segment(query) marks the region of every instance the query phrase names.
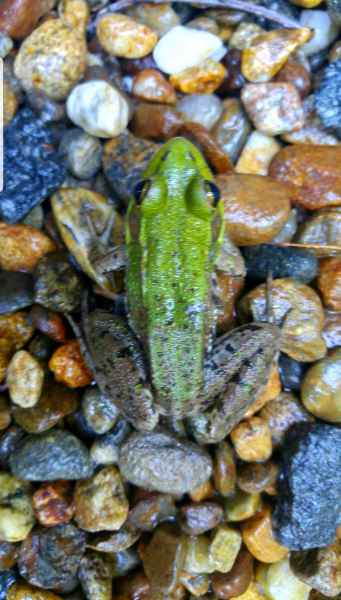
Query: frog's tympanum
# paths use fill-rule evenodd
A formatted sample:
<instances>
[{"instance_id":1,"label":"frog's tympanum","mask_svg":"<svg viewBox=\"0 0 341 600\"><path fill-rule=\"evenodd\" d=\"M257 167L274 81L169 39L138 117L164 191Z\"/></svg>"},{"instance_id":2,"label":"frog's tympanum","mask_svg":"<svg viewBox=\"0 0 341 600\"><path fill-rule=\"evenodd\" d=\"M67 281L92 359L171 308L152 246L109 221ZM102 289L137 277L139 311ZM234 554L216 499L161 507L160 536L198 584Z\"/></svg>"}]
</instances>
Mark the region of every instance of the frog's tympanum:
<instances>
[{"instance_id":1,"label":"frog's tympanum","mask_svg":"<svg viewBox=\"0 0 341 600\"><path fill-rule=\"evenodd\" d=\"M260 388L266 383L271 366L278 350L280 334L277 326L265 323L254 323L242 326L214 340L216 310L214 293L215 269L218 264L221 270L221 253L224 239L223 206L210 169L196 147L183 138L174 138L163 146L150 162L143 179L136 187L127 212L126 225L126 279L128 320L101 310L94 310L83 323L89 360L100 389L116 403L122 413L138 430L154 429L160 414L177 418L188 418L192 432L199 441L211 443L224 438L245 413Z\"/></svg>"}]
</instances>

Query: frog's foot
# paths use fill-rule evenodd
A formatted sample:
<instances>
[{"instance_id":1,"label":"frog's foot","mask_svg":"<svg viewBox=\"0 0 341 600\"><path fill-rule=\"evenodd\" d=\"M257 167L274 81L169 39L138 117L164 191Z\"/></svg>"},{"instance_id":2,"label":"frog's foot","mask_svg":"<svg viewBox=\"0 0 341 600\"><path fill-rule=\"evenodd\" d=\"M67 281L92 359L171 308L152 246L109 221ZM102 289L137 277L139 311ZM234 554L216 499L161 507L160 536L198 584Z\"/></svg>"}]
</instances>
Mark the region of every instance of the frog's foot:
<instances>
[{"instance_id":1,"label":"frog's foot","mask_svg":"<svg viewBox=\"0 0 341 600\"><path fill-rule=\"evenodd\" d=\"M111 237L113 228L115 221L115 214L114 210L105 226L104 230L100 233L98 233L93 220L91 214L86 215L87 224L93 240L93 244L89 254L92 263L96 271L101 274L105 274L119 270L125 267L127 263L127 259L124 245L111 246Z\"/></svg>"},{"instance_id":2,"label":"frog's foot","mask_svg":"<svg viewBox=\"0 0 341 600\"><path fill-rule=\"evenodd\" d=\"M81 328L69 314L64 314L70 326L73 331L75 336L79 343L81 353L86 364L86 365L91 372L95 379L95 365L90 352L89 351Z\"/></svg>"}]
</instances>

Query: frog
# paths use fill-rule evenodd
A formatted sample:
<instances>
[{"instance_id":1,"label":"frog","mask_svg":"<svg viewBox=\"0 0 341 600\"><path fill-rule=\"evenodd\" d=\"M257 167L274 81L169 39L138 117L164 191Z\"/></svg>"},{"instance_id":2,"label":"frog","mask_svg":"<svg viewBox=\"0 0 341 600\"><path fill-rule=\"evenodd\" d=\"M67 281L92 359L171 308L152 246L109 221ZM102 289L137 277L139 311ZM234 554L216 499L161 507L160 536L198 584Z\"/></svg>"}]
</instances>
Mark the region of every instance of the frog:
<instances>
[{"instance_id":1,"label":"frog","mask_svg":"<svg viewBox=\"0 0 341 600\"><path fill-rule=\"evenodd\" d=\"M220 336L215 335L218 312L216 271L224 268L224 249L226 245L223 201L210 167L196 146L183 137L176 137L165 143L152 158L141 180L137 184L128 206L125 222L126 292L127 315L118 315L109 310L96 309L91 312L83 310L82 328L84 335L82 351L100 389L119 409L125 418L138 430L152 431L161 419L184 420L196 439L203 443L215 443L224 438L243 417L257 394L267 382L272 365L279 351L280 330L274 323L255 322L242 325ZM107 271L122 264L122 254L112 247L102 262L102 268Z\"/></svg>"}]
</instances>

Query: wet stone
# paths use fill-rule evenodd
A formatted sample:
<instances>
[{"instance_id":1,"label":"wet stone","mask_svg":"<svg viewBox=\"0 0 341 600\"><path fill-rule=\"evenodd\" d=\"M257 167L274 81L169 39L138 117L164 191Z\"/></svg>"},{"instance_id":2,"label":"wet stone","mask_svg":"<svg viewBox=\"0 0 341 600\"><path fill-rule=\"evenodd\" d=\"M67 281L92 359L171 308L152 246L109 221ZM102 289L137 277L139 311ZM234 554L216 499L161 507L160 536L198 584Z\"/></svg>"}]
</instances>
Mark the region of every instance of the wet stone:
<instances>
[{"instance_id":1,"label":"wet stone","mask_svg":"<svg viewBox=\"0 0 341 600\"><path fill-rule=\"evenodd\" d=\"M278 397L270 402L262 409L260 414L263 419L267 422L270 429L272 439L272 443L275 448L285 443L285 436L292 426L296 424L310 422L313 420L311 416L298 399L293 394L287 393L281 393Z\"/></svg>"},{"instance_id":2,"label":"wet stone","mask_svg":"<svg viewBox=\"0 0 341 600\"><path fill-rule=\"evenodd\" d=\"M304 56L311 56L313 57L328 47L337 37L338 33L338 29L337 24L333 23L327 11L319 10L311 10L307 9L302 11L300 15L300 20L301 26L314 30L314 35L307 43L302 46L301 51Z\"/></svg>"},{"instance_id":3,"label":"wet stone","mask_svg":"<svg viewBox=\"0 0 341 600\"><path fill-rule=\"evenodd\" d=\"M318 269L318 260L311 252L295 248L283 248L263 244L265 245L251 246L243 249L243 254L247 270L247 277L254 281L264 281L267 277L270 271L272 274L273 278L291 277L299 280L305 283L312 281L317 275Z\"/></svg>"},{"instance_id":4,"label":"wet stone","mask_svg":"<svg viewBox=\"0 0 341 600\"><path fill-rule=\"evenodd\" d=\"M225 516L227 521L236 522L247 520L255 515L259 511L261 504L261 494L249 494L241 490L237 489L236 493L225 500Z\"/></svg>"},{"instance_id":5,"label":"wet stone","mask_svg":"<svg viewBox=\"0 0 341 600\"><path fill-rule=\"evenodd\" d=\"M252 555L259 561L266 563L276 563L288 555L288 549L277 541L274 535L271 510L269 506L265 506L251 518L245 521L242 526L243 541Z\"/></svg>"},{"instance_id":6,"label":"wet stone","mask_svg":"<svg viewBox=\"0 0 341 600\"><path fill-rule=\"evenodd\" d=\"M36 518L41 525L45 527L51 527L70 522L74 514L75 510L73 499L72 489L69 483L64 481L59 481L49 484L45 484L36 490L32 498L32 502Z\"/></svg>"},{"instance_id":7,"label":"wet stone","mask_svg":"<svg viewBox=\"0 0 341 600\"><path fill-rule=\"evenodd\" d=\"M171 521L175 518L177 511L175 506L174 499L171 495L152 493L143 493L142 497L137 501L130 511L127 523L132 527L140 531L151 531L156 528L156 526L165 521Z\"/></svg>"},{"instance_id":8,"label":"wet stone","mask_svg":"<svg viewBox=\"0 0 341 600\"><path fill-rule=\"evenodd\" d=\"M178 73L171 75L170 82L174 87L177 90L185 94L212 94L219 88L225 78L226 70L224 66L219 62L209 59L207 59L198 66L188 68Z\"/></svg>"},{"instance_id":9,"label":"wet stone","mask_svg":"<svg viewBox=\"0 0 341 600\"><path fill-rule=\"evenodd\" d=\"M268 175L270 163L281 147L275 138L257 131L252 131L247 140L236 165L236 172L243 174Z\"/></svg>"},{"instance_id":10,"label":"wet stone","mask_svg":"<svg viewBox=\"0 0 341 600\"><path fill-rule=\"evenodd\" d=\"M246 141L251 128L240 101L234 98L229 98L224 101L222 106L223 110L222 114L212 131L212 134L216 141L229 157L233 163L237 160Z\"/></svg>"},{"instance_id":11,"label":"wet stone","mask_svg":"<svg viewBox=\"0 0 341 600\"><path fill-rule=\"evenodd\" d=\"M87 367L82 356L78 340L70 340L56 350L53 354L49 362L49 368L54 374L56 381L60 382L71 388L85 387L91 383L93 378L92 374Z\"/></svg>"},{"instance_id":12,"label":"wet stone","mask_svg":"<svg viewBox=\"0 0 341 600\"><path fill-rule=\"evenodd\" d=\"M86 599L89 600L112 600L112 570L110 561L106 559L105 555L102 555L95 552L89 552L81 559L80 568L78 572L78 577Z\"/></svg>"},{"instance_id":13,"label":"wet stone","mask_svg":"<svg viewBox=\"0 0 341 600\"><path fill-rule=\"evenodd\" d=\"M12 425L4 432L2 434L0 438L0 465L1 469L9 470L9 458L16 450L25 436L25 432L19 427Z\"/></svg>"},{"instance_id":14,"label":"wet stone","mask_svg":"<svg viewBox=\"0 0 341 600\"><path fill-rule=\"evenodd\" d=\"M157 528L149 543L143 551L142 557L143 567L151 586L151 590L152 594L170 593L175 590L177 584L180 576L180 571L183 565L185 557L185 550L184 537L173 525L162 525Z\"/></svg>"},{"instance_id":15,"label":"wet stone","mask_svg":"<svg viewBox=\"0 0 341 600\"><path fill-rule=\"evenodd\" d=\"M5 185L4 189L1 193L0 206L0 219L13 223L22 220L32 208L42 201L60 187L65 177L65 167L54 147L53 134L38 120L30 109L26 108L20 110L5 130L4 136L4 168L6 172ZM35 152L31 153L34 146Z\"/></svg>"},{"instance_id":16,"label":"wet stone","mask_svg":"<svg viewBox=\"0 0 341 600\"><path fill-rule=\"evenodd\" d=\"M324 338L328 349L332 349L341 346L341 313L339 312L326 311L325 317L325 321L323 333Z\"/></svg>"},{"instance_id":17,"label":"wet stone","mask_svg":"<svg viewBox=\"0 0 341 600\"><path fill-rule=\"evenodd\" d=\"M39 435L34 435L26 437L9 460L12 472L17 476L22 479L30 481L48 481L60 479L65 479L69 480L86 478L90 476L93 469L87 449L80 440L70 433L56 429Z\"/></svg>"},{"instance_id":18,"label":"wet stone","mask_svg":"<svg viewBox=\"0 0 341 600\"><path fill-rule=\"evenodd\" d=\"M234 452L230 445L225 440L215 446L214 453L214 474L213 472L215 488L222 496L227 497L234 493L236 485L236 469Z\"/></svg>"},{"instance_id":19,"label":"wet stone","mask_svg":"<svg viewBox=\"0 0 341 600\"><path fill-rule=\"evenodd\" d=\"M163 141L175 136L179 128L183 121L181 114L175 108L162 104L141 103L135 109L131 125L131 130L138 138L142 138L159 141Z\"/></svg>"},{"instance_id":20,"label":"wet stone","mask_svg":"<svg viewBox=\"0 0 341 600\"><path fill-rule=\"evenodd\" d=\"M297 130L301 128L304 124L304 115L303 108L299 94L296 88L291 83L262 83L260 84L246 84L243 88L241 96L245 109L252 122L257 130L267 135L277 135Z\"/></svg>"},{"instance_id":21,"label":"wet stone","mask_svg":"<svg viewBox=\"0 0 341 600\"><path fill-rule=\"evenodd\" d=\"M0 315L9 313L13 313L21 309L32 305L34 296L33 289L33 277L29 274L5 271L0 271Z\"/></svg>"},{"instance_id":22,"label":"wet stone","mask_svg":"<svg viewBox=\"0 0 341 600\"><path fill-rule=\"evenodd\" d=\"M167 104L176 104L176 96L174 88L160 72L155 69L145 69L138 72L135 76L132 83L132 94L136 97L142 100Z\"/></svg>"},{"instance_id":23,"label":"wet stone","mask_svg":"<svg viewBox=\"0 0 341 600\"><path fill-rule=\"evenodd\" d=\"M61 592L69 592L76 588L78 582L77 573L81 559L85 551L85 534L72 524L67 524L49 528L37 528L29 535L21 546L18 566L21 576L32 585Z\"/></svg>"},{"instance_id":24,"label":"wet stone","mask_svg":"<svg viewBox=\"0 0 341 600\"><path fill-rule=\"evenodd\" d=\"M322 295L325 306L329 309L336 311L341 311L341 259L337 258L328 258L330 259L325 259L320 262L320 270L317 285L319 290Z\"/></svg>"},{"instance_id":25,"label":"wet stone","mask_svg":"<svg viewBox=\"0 0 341 600\"><path fill-rule=\"evenodd\" d=\"M226 68L226 72L225 77L221 85L218 89L217 93L223 95L227 94L231 92L235 92L241 89L245 83L245 79L241 71L241 60L242 54L240 50L234 49L229 49L224 57L223 56L222 62Z\"/></svg>"},{"instance_id":26,"label":"wet stone","mask_svg":"<svg viewBox=\"0 0 341 600\"><path fill-rule=\"evenodd\" d=\"M308 95L311 89L311 76L308 70L304 65L297 61L293 59L287 61L285 65L281 69L276 76L275 81L281 82L285 82L293 84L299 92L302 98Z\"/></svg>"},{"instance_id":27,"label":"wet stone","mask_svg":"<svg viewBox=\"0 0 341 600\"><path fill-rule=\"evenodd\" d=\"M82 400L82 411L88 423L97 434L104 434L111 430L118 418L119 412L117 408L110 399L101 393L99 389L96 387L94 388L90 388L86 391Z\"/></svg>"},{"instance_id":28,"label":"wet stone","mask_svg":"<svg viewBox=\"0 0 341 600\"><path fill-rule=\"evenodd\" d=\"M102 150L102 146L99 139L90 135L84 131L75 128L66 132L63 137L59 149L60 153L65 157L68 169L74 176L80 179L88 179L97 174L101 166Z\"/></svg>"},{"instance_id":29,"label":"wet stone","mask_svg":"<svg viewBox=\"0 0 341 600\"><path fill-rule=\"evenodd\" d=\"M299 552L292 552L290 558L290 566L295 575L302 581L328 597L334 597L341 593L341 541L336 539L335 543L325 548L308 550Z\"/></svg>"},{"instance_id":30,"label":"wet stone","mask_svg":"<svg viewBox=\"0 0 341 600\"><path fill-rule=\"evenodd\" d=\"M307 372L302 383L301 393L301 397L303 404L308 411L316 417L325 421L332 423L341 423L341 348L332 350L324 359L314 364Z\"/></svg>"},{"instance_id":31,"label":"wet stone","mask_svg":"<svg viewBox=\"0 0 341 600\"><path fill-rule=\"evenodd\" d=\"M256 493L260 493L267 490L276 483L278 472L278 467L274 462L270 461L261 464L257 463L241 464L238 470L238 475L237 482L239 489L251 494Z\"/></svg>"},{"instance_id":32,"label":"wet stone","mask_svg":"<svg viewBox=\"0 0 341 600\"><path fill-rule=\"evenodd\" d=\"M183 531L189 535L198 535L214 529L223 519L223 509L219 504L212 502L204 502L189 504L181 507L180 512L181 526Z\"/></svg>"},{"instance_id":33,"label":"wet stone","mask_svg":"<svg viewBox=\"0 0 341 600\"><path fill-rule=\"evenodd\" d=\"M34 525L35 521L31 499L31 486L26 482L21 481L5 472L0 472L0 540L7 542L18 542L25 539Z\"/></svg>"},{"instance_id":34,"label":"wet stone","mask_svg":"<svg viewBox=\"0 0 341 600\"><path fill-rule=\"evenodd\" d=\"M2 249L0 260L0 268L10 271L16 271L31 272L34 268L41 257L47 253L55 250L55 244L44 234L36 228L26 225L21 224L15 225L8 225L5 223L0 223L0 245Z\"/></svg>"},{"instance_id":35,"label":"wet stone","mask_svg":"<svg viewBox=\"0 0 341 600\"><path fill-rule=\"evenodd\" d=\"M191 94L193 95L186 96L180 99L177 103L176 107L183 117L185 121L196 122L204 126L209 130L216 124L222 113L223 109L223 105L220 99L215 94Z\"/></svg>"},{"instance_id":36,"label":"wet stone","mask_svg":"<svg viewBox=\"0 0 341 600\"><path fill-rule=\"evenodd\" d=\"M29 408L36 405L40 397L44 379L44 369L36 359L28 352L24 350L20 350L14 354L8 366L6 380L8 385L11 401L15 404L23 408Z\"/></svg>"},{"instance_id":37,"label":"wet stone","mask_svg":"<svg viewBox=\"0 0 341 600\"><path fill-rule=\"evenodd\" d=\"M329 544L334 540L336 528L340 521L341 461L341 430L334 426L323 424L306 424L297 425L291 428L286 439L282 455L282 462L279 480L279 491L278 500L274 516L274 525L276 537L291 550L305 550L321 547Z\"/></svg>"},{"instance_id":38,"label":"wet stone","mask_svg":"<svg viewBox=\"0 0 341 600\"><path fill-rule=\"evenodd\" d=\"M2 541L0 543L0 571L5 571L10 568L14 566L17 560L18 554L18 548L19 548L18 544Z\"/></svg>"},{"instance_id":39,"label":"wet stone","mask_svg":"<svg viewBox=\"0 0 341 600\"><path fill-rule=\"evenodd\" d=\"M0 13L0 29L15 39L20 39L24 38L31 33L40 18L51 9L52 9L56 1L52 0L38 0L33 4L28 0L6 0L1 4Z\"/></svg>"},{"instance_id":40,"label":"wet stone","mask_svg":"<svg viewBox=\"0 0 341 600\"><path fill-rule=\"evenodd\" d=\"M216 597L222 600L228 600L244 593L248 588L252 578L253 572L253 557L244 547L239 553L235 561L231 570L227 573L221 573L217 572L213 573L211 581L212 583L213 591Z\"/></svg>"},{"instance_id":41,"label":"wet stone","mask_svg":"<svg viewBox=\"0 0 341 600\"><path fill-rule=\"evenodd\" d=\"M8 594L10 589L16 582L18 578L17 574L15 570L4 570L0 572L0 600L6 600L10 597Z\"/></svg>"},{"instance_id":42,"label":"wet stone","mask_svg":"<svg viewBox=\"0 0 341 600\"><path fill-rule=\"evenodd\" d=\"M281 382L284 389L284 391L299 391L307 366L305 363L299 362L283 353L281 353L279 359L279 370Z\"/></svg>"},{"instance_id":43,"label":"wet stone","mask_svg":"<svg viewBox=\"0 0 341 600\"><path fill-rule=\"evenodd\" d=\"M266 598L270 598L273 600L308 600L310 596L311 587L307 585L298 578L294 574L290 567L289 560L285 558L273 564L269 565L259 565L257 569L256 576L257 583L259 583L266 594Z\"/></svg>"},{"instance_id":44,"label":"wet stone","mask_svg":"<svg viewBox=\"0 0 341 600\"><path fill-rule=\"evenodd\" d=\"M56 342L62 343L66 341L66 327L62 316L56 312L50 310L38 305L34 305L29 314L29 321L44 335Z\"/></svg>"},{"instance_id":45,"label":"wet stone","mask_svg":"<svg viewBox=\"0 0 341 600\"><path fill-rule=\"evenodd\" d=\"M64 255L60 253L50 253L39 261L34 273L35 283L35 299L37 303L42 305L46 308L62 312L71 312L79 307L81 298L82 288L81 282L79 276L69 263Z\"/></svg>"},{"instance_id":46,"label":"wet stone","mask_svg":"<svg viewBox=\"0 0 341 600\"><path fill-rule=\"evenodd\" d=\"M172 435L160 431L152 433L133 433L121 447L119 461L119 466L123 477L135 485L146 489L175 494L182 494L194 489L209 479L212 472L212 463L208 454L197 445L189 442L181 441Z\"/></svg>"}]
</instances>

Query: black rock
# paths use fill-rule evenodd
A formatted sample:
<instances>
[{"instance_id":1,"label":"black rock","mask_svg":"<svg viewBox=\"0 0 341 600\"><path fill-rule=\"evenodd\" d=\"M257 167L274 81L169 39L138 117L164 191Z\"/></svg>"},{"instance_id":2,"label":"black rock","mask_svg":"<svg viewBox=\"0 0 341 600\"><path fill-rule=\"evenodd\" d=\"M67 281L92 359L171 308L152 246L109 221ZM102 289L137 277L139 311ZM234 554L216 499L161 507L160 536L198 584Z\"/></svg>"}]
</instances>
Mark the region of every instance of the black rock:
<instances>
[{"instance_id":1,"label":"black rock","mask_svg":"<svg viewBox=\"0 0 341 600\"><path fill-rule=\"evenodd\" d=\"M54 147L54 137L52 132L37 119L34 113L28 108L21 109L4 130L4 189L0 195L0 219L13 223L22 220L31 209L50 195L60 187L65 177L65 167Z\"/></svg>"},{"instance_id":2,"label":"black rock","mask_svg":"<svg viewBox=\"0 0 341 600\"><path fill-rule=\"evenodd\" d=\"M308 364L299 362L285 354L281 352L278 363L281 382L285 391L299 391L301 386L302 381L305 373L309 367Z\"/></svg>"},{"instance_id":3,"label":"black rock","mask_svg":"<svg viewBox=\"0 0 341 600\"><path fill-rule=\"evenodd\" d=\"M87 448L80 440L70 433L66 431L55 429L39 435L33 435L27 436L19 446L16 451L10 458L10 466L13 474L20 479L31 481L48 481L60 479L73 480L91 477L93 470L93 466Z\"/></svg>"},{"instance_id":4,"label":"black rock","mask_svg":"<svg viewBox=\"0 0 341 600\"><path fill-rule=\"evenodd\" d=\"M286 247L279 247L269 244L263 244L255 246L245 247L242 250L247 271L247 277L254 281L265 281L270 272L274 278L282 278L291 277L299 280L303 282L309 282L315 278L318 272L318 261L316 257L308 251L301 249Z\"/></svg>"},{"instance_id":5,"label":"black rock","mask_svg":"<svg viewBox=\"0 0 341 600\"><path fill-rule=\"evenodd\" d=\"M9 588L17 581L18 577L16 571L12 570L8 570L4 571L0 571L0 600L6 600L8 596L7 595Z\"/></svg>"},{"instance_id":6,"label":"black rock","mask_svg":"<svg viewBox=\"0 0 341 600\"><path fill-rule=\"evenodd\" d=\"M317 114L326 128L341 128L341 58L339 60L332 62L325 68L321 79L315 92L315 106Z\"/></svg>"},{"instance_id":7,"label":"black rock","mask_svg":"<svg viewBox=\"0 0 341 600\"><path fill-rule=\"evenodd\" d=\"M24 273L5 271L0 271L0 314L12 313L28 306L32 305L34 300L33 279L30 274Z\"/></svg>"},{"instance_id":8,"label":"black rock","mask_svg":"<svg viewBox=\"0 0 341 600\"><path fill-rule=\"evenodd\" d=\"M7 429L2 434L0 438L0 469L9 470L9 460L11 455L15 452L17 447L19 446L26 434L19 426L13 425Z\"/></svg>"},{"instance_id":9,"label":"black rock","mask_svg":"<svg viewBox=\"0 0 341 600\"><path fill-rule=\"evenodd\" d=\"M336 528L341 522L341 429L335 426L319 423L302 423L294 426L289 430L283 449L281 468L278 484L278 492L277 503L273 516L273 523L275 534L280 542L291 550L304 550L326 546L334 541Z\"/></svg>"}]
</instances>

